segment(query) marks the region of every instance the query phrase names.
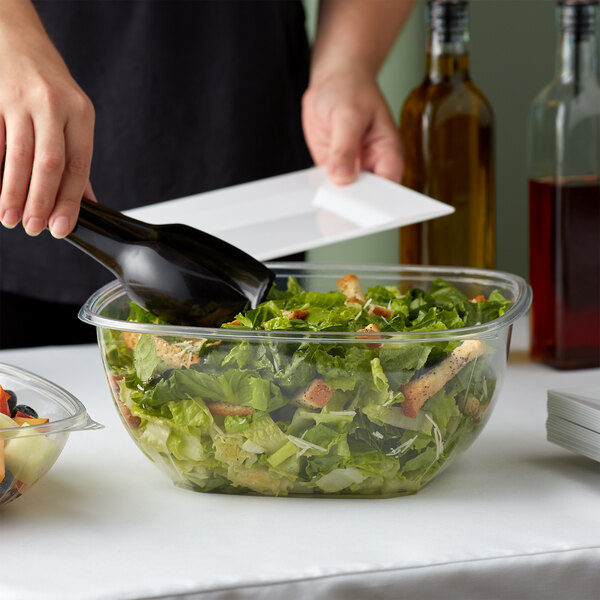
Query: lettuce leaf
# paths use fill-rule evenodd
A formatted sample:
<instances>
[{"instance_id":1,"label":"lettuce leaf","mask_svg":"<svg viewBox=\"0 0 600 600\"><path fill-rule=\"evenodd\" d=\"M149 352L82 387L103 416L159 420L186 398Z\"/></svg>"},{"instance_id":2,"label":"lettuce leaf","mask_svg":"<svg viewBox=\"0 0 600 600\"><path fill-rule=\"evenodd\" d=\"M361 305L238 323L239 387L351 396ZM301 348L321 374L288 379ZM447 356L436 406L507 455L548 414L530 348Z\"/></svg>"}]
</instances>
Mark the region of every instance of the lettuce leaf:
<instances>
[{"instance_id":1,"label":"lettuce leaf","mask_svg":"<svg viewBox=\"0 0 600 600\"><path fill-rule=\"evenodd\" d=\"M189 397L238 405L251 406L258 410L275 410L286 403L276 385L252 372L233 369L222 373L217 376L189 369L174 370L169 377L158 382L147 399L148 405L156 407Z\"/></svg>"},{"instance_id":2,"label":"lettuce leaf","mask_svg":"<svg viewBox=\"0 0 600 600\"><path fill-rule=\"evenodd\" d=\"M134 351L134 364L137 377L143 382L150 380L157 371L162 362L156 353L155 339L149 335L142 335L137 344Z\"/></svg>"}]
</instances>

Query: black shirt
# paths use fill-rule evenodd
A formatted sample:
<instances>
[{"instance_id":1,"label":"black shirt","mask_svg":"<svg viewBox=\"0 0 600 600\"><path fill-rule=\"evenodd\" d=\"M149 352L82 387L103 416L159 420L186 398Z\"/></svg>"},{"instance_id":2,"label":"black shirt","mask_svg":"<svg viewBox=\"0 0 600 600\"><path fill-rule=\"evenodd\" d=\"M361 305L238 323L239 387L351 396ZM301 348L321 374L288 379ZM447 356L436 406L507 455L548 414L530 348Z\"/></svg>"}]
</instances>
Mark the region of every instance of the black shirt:
<instances>
[{"instance_id":1,"label":"black shirt","mask_svg":"<svg viewBox=\"0 0 600 600\"><path fill-rule=\"evenodd\" d=\"M308 80L309 50L305 32L303 7L300 1L245 1L115 0L111 1L37 0L35 4L46 29L77 81L95 105L96 118L91 180L98 201L121 210L304 168L312 164L301 129L301 97ZM54 240L47 231L32 239L19 227L10 231L0 228L0 283L3 290L46 300L82 303L96 288L113 278L109 272L64 240Z\"/></svg>"}]
</instances>

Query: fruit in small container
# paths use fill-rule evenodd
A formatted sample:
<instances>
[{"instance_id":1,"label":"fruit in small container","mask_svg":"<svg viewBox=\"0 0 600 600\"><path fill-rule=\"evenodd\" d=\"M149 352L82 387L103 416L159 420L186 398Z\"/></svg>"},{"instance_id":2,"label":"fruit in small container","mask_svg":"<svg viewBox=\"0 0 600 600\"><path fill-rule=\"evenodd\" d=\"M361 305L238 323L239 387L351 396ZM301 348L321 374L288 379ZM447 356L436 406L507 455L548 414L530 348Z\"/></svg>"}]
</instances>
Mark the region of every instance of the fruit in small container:
<instances>
[{"instance_id":1,"label":"fruit in small container","mask_svg":"<svg viewBox=\"0 0 600 600\"><path fill-rule=\"evenodd\" d=\"M47 380L19 368L0 363L0 505L6 504L19 497L42 478L52 466L62 451L70 432L79 429L94 429L102 427L90 419L83 405L71 394Z\"/></svg>"}]
</instances>

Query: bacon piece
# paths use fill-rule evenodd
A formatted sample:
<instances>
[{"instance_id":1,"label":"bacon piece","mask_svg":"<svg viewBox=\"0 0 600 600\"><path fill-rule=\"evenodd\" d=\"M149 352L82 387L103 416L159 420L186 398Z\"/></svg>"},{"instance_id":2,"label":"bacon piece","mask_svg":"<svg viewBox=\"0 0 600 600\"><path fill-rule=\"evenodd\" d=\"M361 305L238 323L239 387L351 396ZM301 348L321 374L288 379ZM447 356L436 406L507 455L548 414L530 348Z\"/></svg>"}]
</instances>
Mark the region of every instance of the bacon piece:
<instances>
[{"instance_id":1,"label":"bacon piece","mask_svg":"<svg viewBox=\"0 0 600 600\"><path fill-rule=\"evenodd\" d=\"M141 418L137 416L132 415L130 410L123 402L118 402L118 406L121 413L128 426L132 429L138 428L141 423Z\"/></svg>"},{"instance_id":2,"label":"bacon piece","mask_svg":"<svg viewBox=\"0 0 600 600\"><path fill-rule=\"evenodd\" d=\"M357 333L365 333L365 335L360 335L357 337L368 339L374 336L370 335L371 334L381 332L381 330L376 324L370 323L364 328L357 330ZM383 344L379 343L369 343L365 344L371 349L374 350L378 349Z\"/></svg>"},{"instance_id":3,"label":"bacon piece","mask_svg":"<svg viewBox=\"0 0 600 600\"><path fill-rule=\"evenodd\" d=\"M371 305L369 308L369 315L381 316L387 319L392 316L392 310L388 308L382 306L376 305Z\"/></svg>"}]
</instances>

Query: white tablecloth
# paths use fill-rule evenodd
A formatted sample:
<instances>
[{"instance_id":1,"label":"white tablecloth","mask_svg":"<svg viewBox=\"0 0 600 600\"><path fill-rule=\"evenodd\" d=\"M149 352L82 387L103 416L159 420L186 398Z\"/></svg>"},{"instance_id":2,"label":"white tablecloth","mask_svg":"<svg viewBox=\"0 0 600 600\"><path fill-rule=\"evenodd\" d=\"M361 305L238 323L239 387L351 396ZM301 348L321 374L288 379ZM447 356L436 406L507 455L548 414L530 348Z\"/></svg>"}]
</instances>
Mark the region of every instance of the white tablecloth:
<instances>
[{"instance_id":1,"label":"white tablecloth","mask_svg":"<svg viewBox=\"0 0 600 600\"><path fill-rule=\"evenodd\" d=\"M48 377L82 399L92 417L107 426L104 430L73 433L53 470L23 497L0 509L0 600L211 599L321 599L336 600L392 598L462 600L492 598L590 600L598 597L600 584L600 464L545 441L546 389L599 384L600 370L561 372L528 362L526 353L514 350L497 407L481 437L446 471L415 496L381 500L270 498L200 494L177 488L136 448L119 421L110 399L97 347L91 345L0 351L0 360Z\"/></svg>"}]
</instances>

